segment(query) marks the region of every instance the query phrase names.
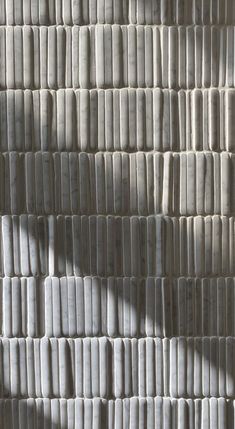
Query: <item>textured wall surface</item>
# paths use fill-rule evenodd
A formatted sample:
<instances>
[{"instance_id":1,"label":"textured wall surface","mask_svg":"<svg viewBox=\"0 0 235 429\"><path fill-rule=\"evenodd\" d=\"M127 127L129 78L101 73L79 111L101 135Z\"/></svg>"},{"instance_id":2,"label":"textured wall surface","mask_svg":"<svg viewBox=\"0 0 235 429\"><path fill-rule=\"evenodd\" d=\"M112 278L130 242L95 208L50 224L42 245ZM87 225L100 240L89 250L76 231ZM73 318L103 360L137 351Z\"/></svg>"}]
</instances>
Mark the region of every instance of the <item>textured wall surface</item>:
<instances>
[{"instance_id":1,"label":"textured wall surface","mask_svg":"<svg viewBox=\"0 0 235 429\"><path fill-rule=\"evenodd\" d=\"M0 425L1 429L235 429L235 88L235 0L0 0Z\"/></svg>"}]
</instances>

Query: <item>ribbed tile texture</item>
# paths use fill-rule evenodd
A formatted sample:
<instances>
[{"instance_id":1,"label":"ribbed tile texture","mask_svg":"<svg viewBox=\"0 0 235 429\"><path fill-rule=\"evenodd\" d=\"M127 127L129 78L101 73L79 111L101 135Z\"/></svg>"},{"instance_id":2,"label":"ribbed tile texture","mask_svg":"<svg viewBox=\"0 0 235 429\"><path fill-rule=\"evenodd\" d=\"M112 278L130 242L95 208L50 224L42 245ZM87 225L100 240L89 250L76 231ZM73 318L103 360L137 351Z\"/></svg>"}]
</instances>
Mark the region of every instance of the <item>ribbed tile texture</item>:
<instances>
[{"instance_id":1,"label":"ribbed tile texture","mask_svg":"<svg viewBox=\"0 0 235 429\"><path fill-rule=\"evenodd\" d=\"M73 89L45 90L9 90L0 92L0 144L1 152L11 151L26 152L49 151L84 152L91 153L100 151L111 152L122 151L126 153L141 151L148 152L165 152L202 151L219 152L224 151L235 152L235 144L234 137L235 93L234 89L208 89L180 90L131 88L125 89L87 89L77 90Z\"/></svg>"},{"instance_id":2,"label":"ribbed tile texture","mask_svg":"<svg viewBox=\"0 0 235 429\"><path fill-rule=\"evenodd\" d=\"M2 397L57 397L61 398L80 397L91 398L95 397L108 398L170 396L175 398L186 397L194 398L217 397L233 398L235 393L234 364L235 339L231 337L192 337L184 337L135 339L121 338L109 339L105 337L68 339L45 338L40 339L24 338L1 339L0 350L1 361L9 363L9 368L4 367L4 372L1 376L2 383L1 392Z\"/></svg>"},{"instance_id":3,"label":"ribbed tile texture","mask_svg":"<svg viewBox=\"0 0 235 429\"><path fill-rule=\"evenodd\" d=\"M0 81L1 88L31 88L35 89L44 88L106 88L137 87L150 88L154 87L167 88L207 88L211 86L233 87L235 68L233 59L234 45L234 27L216 26L172 26L168 27L133 25L102 25L98 24L89 26L56 26L31 26L0 27L0 58L4 59L1 66Z\"/></svg>"},{"instance_id":4,"label":"ribbed tile texture","mask_svg":"<svg viewBox=\"0 0 235 429\"><path fill-rule=\"evenodd\" d=\"M54 337L92 337L103 336L128 338L157 337L161 338L177 336L235 336L235 285L233 277L189 278L182 277L173 279L154 277L143 278L129 277L69 277L48 277L44 279L32 277L10 278L6 277L1 280L1 292L3 299L1 332L4 337L14 337L29 336L34 338L43 336Z\"/></svg>"},{"instance_id":5,"label":"ribbed tile texture","mask_svg":"<svg viewBox=\"0 0 235 429\"><path fill-rule=\"evenodd\" d=\"M145 1L139 0L34 0L0 0L1 14L1 24L4 25L53 25L57 24L76 25L102 24L106 23L115 24L159 24L171 25L176 24L233 24L235 20L234 0L149 0Z\"/></svg>"},{"instance_id":6,"label":"ribbed tile texture","mask_svg":"<svg viewBox=\"0 0 235 429\"><path fill-rule=\"evenodd\" d=\"M0 0L0 429L235 429L235 85L235 0Z\"/></svg>"}]
</instances>

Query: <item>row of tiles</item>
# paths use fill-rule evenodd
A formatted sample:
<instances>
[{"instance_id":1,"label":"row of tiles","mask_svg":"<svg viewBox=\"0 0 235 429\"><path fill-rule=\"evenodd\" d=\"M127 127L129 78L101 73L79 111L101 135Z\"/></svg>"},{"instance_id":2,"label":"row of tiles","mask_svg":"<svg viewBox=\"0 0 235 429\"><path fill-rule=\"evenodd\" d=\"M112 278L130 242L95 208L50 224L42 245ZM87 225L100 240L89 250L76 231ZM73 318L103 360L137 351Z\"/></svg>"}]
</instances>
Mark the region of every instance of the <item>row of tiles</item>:
<instances>
[{"instance_id":1,"label":"row of tiles","mask_svg":"<svg viewBox=\"0 0 235 429\"><path fill-rule=\"evenodd\" d=\"M124 277L126 278L70 277L38 279L31 277L27 278L4 278L0 280L0 334L7 337L20 337L24 336L37 337L45 336L52 337L83 337L87 336L134 337L142 337L149 336L153 337L190 336L235 336L235 278L206 278L202 279L188 278L151 278L143 279Z\"/></svg>"},{"instance_id":2,"label":"row of tiles","mask_svg":"<svg viewBox=\"0 0 235 429\"><path fill-rule=\"evenodd\" d=\"M235 337L174 337L170 339L151 338L141 339L111 339L106 337L96 338L62 339L50 338L34 339L28 338L0 339L0 356L3 367L1 368L0 397L60 397L64 398L79 397L102 397L110 399L136 396L145 397L163 396L196 398L209 397L219 397L234 398L235 392Z\"/></svg>"},{"instance_id":3,"label":"row of tiles","mask_svg":"<svg viewBox=\"0 0 235 429\"><path fill-rule=\"evenodd\" d=\"M57 152L52 154L48 152L26 153L8 152L0 155L0 209L2 214L18 214L22 213L35 214L88 214L145 215L157 214L190 216L215 214L230 215L235 214L235 189L234 185L235 169L235 154L224 152L220 154L216 152L180 153L167 152L163 154L158 152L129 154L120 152L91 154L70 152Z\"/></svg>"},{"instance_id":4,"label":"row of tiles","mask_svg":"<svg viewBox=\"0 0 235 429\"><path fill-rule=\"evenodd\" d=\"M44 399L40 398L36 399L12 399L0 400L0 424L3 429L8 429L15 426L16 420L22 428L38 429L43 427L57 429L142 429L146 428L151 429L223 429L227 428L234 429L235 425L234 418L234 409L235 405L233 400L226 400L222 398L210 398L192 400L163 398L157 397L153 398L139 398L108 400L98 398L92 399Z\"/></svg>"},{"instance_id":5,"label":"row of tiles","mask_svg":"<svg viewBox=\"0 0 235 429\"><path fill-rule=\"evenodd\" d=\"M140 0L50 0L49 2L46 0L0 0L0 25L28 25L32 24L37 25L52 25L56 24L75 25L94 24L98 23L153 24L164 24L168 25L177 24L231 24L235 23L235 13L233 0L182 0L178 1L166 0L150 0L146 1Z\"/></svg>"},{"instance_id":6,"label":"row of tiles","mask_svg":"<svg viewBox=\"0 0 235 429\"><path fill-rule=\"evenodd\" d=\"M9 90L0 92L0 146L1 152L6 151L85 151L89 152L104 151L116 151L120 150L130 152L155 150L164 152L169 150L178 151L192 150L235 151L234 135L235 131L234 121L235 109L235 90L231 89L222 90L212 89L180 90L142 89L135 89L63 90Z\"/></svg>"},{"instance_id":7,"label":"row of tiles","mask_svg":"<svg viewBox=\"0 0 235 429\"><path fill-rule=\"evenodd\" d=\"M221 398L201 399L192 400L163 398L158 397L154 398L134 398L128 399L106 400L97 398L93 399L56 399L0 400L0 422L2 429L9 429L14 422L18 421L22 428L38 429L42 427L58 429L132 429L140 428L157 429L226 429L224 428L234 429L235 425L234 418L234 401Z\"/></svg>"},{"instance_id":8,"label":"row of tiles","mask_svg":"<svg viewBox=\"0 0 235 429\"><path fill-rule=\"evenodd\" d=\"M206 216L187 217L176 218L165 216L133 217L97 216L35 216L31 215L9 216L0 217L0 233L1 255L0 272L6 276L69 275L82 276L86 275L113 276L159 276L168 275L185 276L234 275L234 252L235 246L234 217Z\"/></svg>"},{"instance_id":9,"label":"row of tiles","mask_svg":"<svg viewBox=\"0 0 235 429\"><path fill-rule=\"evenodd\" d=\"M165 27L104 25L97 26L73 27L0 27L0 55L2 59L0 74L0 87L5 88L74 88L159 87L167 88L222 87L234 87L235 77L235 68L233 55L234 49L234 27Z\"/></svg>"}]
</instances>

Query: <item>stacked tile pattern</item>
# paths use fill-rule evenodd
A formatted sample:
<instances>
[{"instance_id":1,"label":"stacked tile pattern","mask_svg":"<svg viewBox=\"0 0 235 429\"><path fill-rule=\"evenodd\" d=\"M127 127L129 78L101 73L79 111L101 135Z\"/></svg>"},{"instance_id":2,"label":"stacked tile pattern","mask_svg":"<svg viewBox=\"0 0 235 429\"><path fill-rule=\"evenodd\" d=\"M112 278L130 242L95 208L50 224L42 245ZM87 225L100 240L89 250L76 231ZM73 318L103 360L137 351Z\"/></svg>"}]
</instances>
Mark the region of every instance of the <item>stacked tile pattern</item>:
<instances>
[{"instance_id":1,"label":"stacked tile pattern","mask_svg":"<svg viewBox=\"0 0 235 429\"><path fill-rule=\"evenodd\" d=\"M233 429L235 425L235 96L235 2L230 0L0 0L0 347L0 429Z\"/></svg>"}]
</instances>

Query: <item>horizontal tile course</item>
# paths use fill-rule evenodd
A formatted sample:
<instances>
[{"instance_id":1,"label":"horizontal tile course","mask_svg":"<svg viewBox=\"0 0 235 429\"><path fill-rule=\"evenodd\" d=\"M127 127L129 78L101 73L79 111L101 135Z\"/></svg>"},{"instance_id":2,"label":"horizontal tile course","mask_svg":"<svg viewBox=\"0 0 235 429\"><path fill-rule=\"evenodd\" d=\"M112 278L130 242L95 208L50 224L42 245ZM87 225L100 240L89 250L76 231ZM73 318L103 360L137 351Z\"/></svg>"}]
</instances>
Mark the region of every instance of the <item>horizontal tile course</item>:
<instances>
[{"instance_id":1,"label":"horizontal tile course","mask_svg":"<svg viewBox=\"0 0 235 429\"><path fill-rule=\"evenodd\" d=\"M32 216L22 215L20 216L4 216L0 218L0 239L2 256L0 268L0 272L6 276L71 275L82 276L86 275L113 276L163 276L167 275L204 277L212 275L226 275L230 276L234 274L234 218L225 216L189 217L174 218L166 216L133 217L97 216Z\"/></svg>"},{"instance_id":2,"label":"horizontal tile course","mask_svg":"<svg viewBox=\"0 0 235 429\"><path fill-rule=\"evenodd\" d=\"M49 337L83 337L87 336L134 337L141 337L204 336L235 336L235 319L234 315L235 295L235 279L231 277L207 278L159 278L111 277L107 278L91 277L64 277L60 278L50 277L44 279L28 278L4 278L0 280L0 289L1 307L0 334L7 337L19 337L23 336L40 337L45 335Z\"/></svg>"},{"instance_id":3,"label":"horizontal tile course","mask_svg":"<svg viewBox=\"0 0 235 429\"><path fill-rule=\"evenodd\" d=\"M62 24L71 25L75 24L80 25L102 23L164 24L168 25L179 24L212 24L216 23L221 24L231 24L235 22L235 12L233 0L182 0L178 1L166 0L151 0L147 1L137 0L49 0L25 0L21 1L15 0L1 0L0 5L1 17L0 24L14 25L19 24L34 24L45 25Z\"/></svg>"},{"instance_id":4,"label":"horizontal tile course","mask_svg":"<svg viewBox=\"0 0 235 429\"><path fill-rule=\"evenodd\" d=\"M192 152L178 153L169 152L162 154L157 152L151 153L139 152L135 154L117 153L77 154L73 152L67 153L52 153L47 152L25 153L8 152L0 155L0 210L2 214L17 214L21 213L36 214L84 214L147 215L156 214L193 216L198 215L221 214L230 216L235 214L235 189L233 185L235 174L235 154L211 152L196 153Z\"/></svg>"},{"instance_id":5,"label":"horizontal tile course","mask_svg":"<svg viewBox=\"0 0 235 429\"><path fill-rule=\"evenodd\" d=\"M52 89L65 88L112 88L131 87L150 88L154 87L183 89L188 88L234 87L235 73L233 57L234 47L234 27L199 26L193 27L142 26L98 25L99 26L71 27L34 27L0 27L0 57L4 59L0 72L0 88L33 89L48 88Z\"/></svg>"},{"instance_id":6,"label":"horizontal tile course","mask_svg":"<svg viewBox=\"0 0 235 429\"><path fill-rule=\"evenodd\" d=\"M0 339L0 352L1 360L4 364L4 372L1 377L0 397L60 397L64 398L79 397L102 397L111 399L136 396L145 397L163 396L196 398L209 397L234 397L235 386L234 373L234 359L235 337L195 337L175 337L171 339L150 338L144 339L109 339L105 337L100 338L68 339L44 338L40 339Z\"/></svg>"},{"instance_id":7,"label":"horizontal tile course","mask_svg":"<svg viewBox=\"0 0 235 429\"><path fill-rule=\"evenodd\" d=\"M235 113L235 89L210 89L182 90L178 91L165 89L135 89L109 89L75 90L71 89L49 90L9 90L0 92L0 148L2 152L7 151L84 151L88 152L107 151L122 151L126 152L147 151L184 151L188 150L201 151L226 151L235 152L233 117Z\"/></svg>"},{"instance_id":8,"label":"horizontal tile course","mask_svg":"<svg viewBox=\"0 0 235 429\"><path fill-rule=\"evenodd\" d=\"M33 399L12 399L0 400L0 424L5 424L7 428L17 419L23 427L27 424L32 429L37 429L38 425L47 424L53 419L54 424L61 428L74 423L76 429L113 429L114 425L118 428L122 427L124 421L126 429L135 429L139 424L144 425L151 429L156 428L171 429L173 424L175 428L186 429L222 429L229 425L229 428L234 429L234 400L227 400L223 398L187 399L174 399L158 397L154 398L130 398L111 400L107 400L98 398L90 399L45 399L41 398Z\"/></svg>"}]
</instances>

